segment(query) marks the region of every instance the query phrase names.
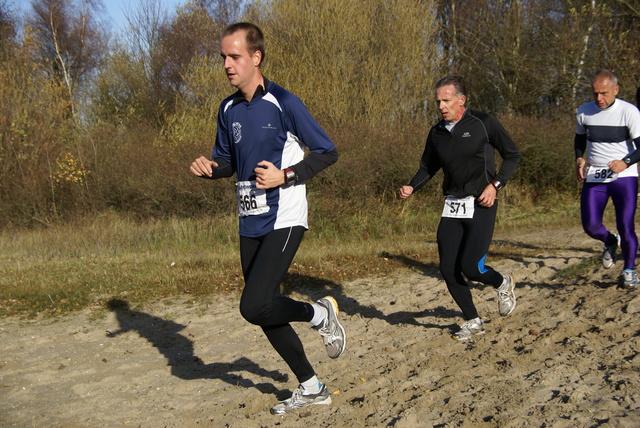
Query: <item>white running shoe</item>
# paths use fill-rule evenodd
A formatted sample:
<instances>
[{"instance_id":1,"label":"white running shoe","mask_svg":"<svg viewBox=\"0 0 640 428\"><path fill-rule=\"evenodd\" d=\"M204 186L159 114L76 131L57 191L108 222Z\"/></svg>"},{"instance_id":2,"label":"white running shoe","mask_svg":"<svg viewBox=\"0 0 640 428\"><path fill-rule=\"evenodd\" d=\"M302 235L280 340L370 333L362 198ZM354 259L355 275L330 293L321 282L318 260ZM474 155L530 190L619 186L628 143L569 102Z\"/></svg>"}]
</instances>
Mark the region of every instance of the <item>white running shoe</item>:
<instances>
[{"instance_id":1,"label":"white running shoe","mask_svg":"<svg viewBox=\"0 0 640 428\"><path fill-rule=\"evenodd\" d=\"M327 310L327 317L322 323L312 328L318 330L323 339L327 353L330 358L337 358L343 353L346 348L346 336L345 331L338 319L338 305L334 298L330 296L326 296L315 302Z\"/></svg>"},{"instance_id":2,"label":"white running shoe","mask_svg":"<svg viewBox=\"0 0 640 428\"><path fill-rule=\"evenodd\" d=\"M602 256L602 264L605 269L611 268L615 263L616 252L618 248L620 240L619 235L614 233L616 240L615 244L608 245L604 245Z\"/></svg>"},{"instance_id":3,"label":"white running shoe","mask_svg":"<svg viewBox=\"0 0 640 428\"><path fill-rule=\"evenodd\" d=\"M484 324L480 317L475 318L466 322L461 326L460 330L453 335L453 338L459 341L462 341L470 339L474 336L481 335L485 334Z\"/></svg>"},{"instance_id":4,"label":"white running shoe","mask_svg":"<svg viewBox=\"0 0 640 428\"><path fill-rule=\"evenodd\" d=\"M275 406L270 409L271 414L278 415L282 415L305 406L314 405L329 405L331 402L331 397L324 383L319 393L315 394L310 394L306 393L302 385L299 385L294 391L290 398L280 402Z\"/></svg>"},{"instance_id":5,"label":"white running shoe","mask_svg":"<svg viewBox=\"0 0 640 428\"><path fill-rule=\"evenodd\" d=\"M637 273L631 269L624 269L619 278L619 286L625 288L637 288L640 284Z\"/></svg>"},{"instance_id":6,"label":"white running shoe","mask_svg":"<svg viewBox=\"0 0 640 428\"><path fill-rule=\"evenodd\" d=\"M511 314L514 310L516 306L516 298L514 290L515 288L515 283L510 275L503 275L503 282L500 287L496 289L497 294L498 306L499 311L500 315L505 316Z\"/></svg>"}]
</instances>

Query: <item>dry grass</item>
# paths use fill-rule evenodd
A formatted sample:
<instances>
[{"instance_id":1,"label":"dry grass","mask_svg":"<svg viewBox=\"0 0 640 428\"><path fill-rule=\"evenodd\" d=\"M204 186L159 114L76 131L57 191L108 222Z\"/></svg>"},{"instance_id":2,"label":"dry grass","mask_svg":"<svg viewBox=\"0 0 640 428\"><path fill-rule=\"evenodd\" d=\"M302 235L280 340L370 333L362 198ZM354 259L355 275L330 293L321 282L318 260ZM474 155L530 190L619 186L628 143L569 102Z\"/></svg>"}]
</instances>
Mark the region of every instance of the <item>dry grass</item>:
<instances>
[{"instance_id":1,"label":"dry grass","mask_svg":"<svg viewBox=\"0 0 640 428\"><path fill-rule=\"evenodd\" d=\"M28 316L62 313L97 306L114 297L124 298L133 303L186 294L203 297L218 292L235 292L243 287L238 258L237 225L235 217L136 221L112 213L90 220L38 230L3 232L0 237L0 314ZM358 212L331 219L312 212L311 229L304 239L284 287L296 285L302 281L324 281L339 283L357 277L383 275L418 259L421 265L437 265L437 250L435 236L439 209L422 207L422 201L417 199L404 205L398 202L380 205L377 212ZM579 224L577 200L558 197L533 207L521 202L525 209L505 203L500 209L496 233L555 228Z\"/></svg>"}]
</instances>

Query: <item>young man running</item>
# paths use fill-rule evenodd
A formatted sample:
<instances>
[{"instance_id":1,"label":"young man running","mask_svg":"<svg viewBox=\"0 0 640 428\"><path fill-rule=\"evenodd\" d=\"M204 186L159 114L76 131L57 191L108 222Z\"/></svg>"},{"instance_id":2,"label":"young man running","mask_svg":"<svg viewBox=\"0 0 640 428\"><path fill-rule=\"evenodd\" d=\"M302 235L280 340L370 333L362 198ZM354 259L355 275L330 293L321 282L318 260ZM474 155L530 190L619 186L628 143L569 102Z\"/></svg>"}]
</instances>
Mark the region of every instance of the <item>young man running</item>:
<instances>
[{"instance_id":1,"label":"young man running","mask_svg":"<svg viewBox=\"0 0 640 428\"><path fill-rule=\"evenodd\" d=\"M618 79L612 71L604 69L597 72L592 79L592 89L594 101L580 106L577 111L576 132L574 143L578 181L583 183L581 198L581 218L584 231L591 237L603 242L602 264L604 268L609 269L614 265L617 250L620 245L624 262L623 270L619 278L619 286L629 288L637 287L639 282L635 267L635 259L638 246L638 241L635 231L634 220L637 204L638 182L638 172L637 163L640 159L640 111L632 104L616 98L619 90ZM610 197L615 209L617 233L611 233L603 224L603 213Z\"/></svg>"},{"instance_id":2,"label":"young man running","mask_svg":"<svg viewBox=\"0 0 640 428\"><path fill-rule=\"evenodd\" d=\"M240 304L241 315L250 323L261 326L269 341L297 377L299 384L290 398L279 403L270 410L274 414L284 414L304 406L332 403L326 386L320 382L306 356L301 341L289 322L310 322L323 338L329 358L338 358L346 348L346 334L338 319L338 305L332 297L325 297L312 304L293 300L280 294L280 286L307 228L307 204L305 182L338 159L337 150L329 138L297 97L264 77L260 67L265 54L264 38L261 30L252 23L235 23L224 30L221 42L221 55L224 61L224 69L230 82L238 91L224 100L219 108L216 140L211 160L200 156L189 168L194 175L207 178L237 177L237 188L241 261L245 282ZM304 158L305 145L311 152Z\"/></svg>"},{"instance_id":3,"label":"young man running","mask_svg":"<svg viewBox=\"0 0 640 428\"><path fill-rule=\"evenodd\" d=\"M460 308L466 321L454 335L456 340L467 340L476 335L484 334L484 324L475 307L467 279L490 285L496 289L499 313L503 316L511 314L516 307L515 286L511 276L501 274L484 264L492 238L497 209L497 192L504 187L520 161L520 153L508 134L496 118L488 114L466 108L466 87L462 77L453 75L442 79L436 84L435 101L442 118L430 131L418 171L409 184L400 188L397 195L403 200L421 188L442 168L444 174L443 191L446 200L437 233L437 240L440 259L440 269L451 295ZM499 172L495 172L495 149L501 154L503 162Z\"/></svg>"}]
</instances>

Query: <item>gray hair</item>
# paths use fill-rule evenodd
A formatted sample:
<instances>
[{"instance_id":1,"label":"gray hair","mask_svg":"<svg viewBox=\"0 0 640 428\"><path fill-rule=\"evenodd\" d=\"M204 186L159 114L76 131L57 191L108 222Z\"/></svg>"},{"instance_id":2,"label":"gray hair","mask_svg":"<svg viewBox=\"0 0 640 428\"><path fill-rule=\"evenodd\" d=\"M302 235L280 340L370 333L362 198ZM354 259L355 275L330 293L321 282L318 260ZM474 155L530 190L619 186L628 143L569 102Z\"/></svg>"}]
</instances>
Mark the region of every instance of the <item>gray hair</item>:
<instances>
[{"instance_id":1,"label":"gray hair","mask_svg":"<svg viewBox=\"0 0 640 428\"><path fill-rule=\"evenodd\" d=\"M449 75L439 80L436 84L435 88L436 90L441 87L449 85L453 85L456 91L457 97L466 96L466 85L463 78L458 75Z\"/></svg>"},{"instance_id":2,"label":"gray hair","mask_svg":"<svg viewBox=\"0 0 640 428\"><path fill-rule=\"evenodd\" d=\"M614 86L618 85L618 78L616 75L613 71L609 69L604 68L599 70L594 74L594 75L591 81L592 85L596 80L604 79L608 79L613 85Z\"/></svg>"}]
</instances>

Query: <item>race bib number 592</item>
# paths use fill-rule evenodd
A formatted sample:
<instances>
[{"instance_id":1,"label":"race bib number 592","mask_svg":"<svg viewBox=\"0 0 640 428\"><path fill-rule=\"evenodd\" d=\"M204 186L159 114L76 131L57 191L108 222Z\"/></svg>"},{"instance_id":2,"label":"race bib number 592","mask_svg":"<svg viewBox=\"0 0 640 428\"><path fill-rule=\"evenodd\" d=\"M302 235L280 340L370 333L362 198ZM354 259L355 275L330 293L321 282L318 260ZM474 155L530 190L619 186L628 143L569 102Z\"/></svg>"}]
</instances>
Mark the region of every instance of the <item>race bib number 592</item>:
<instances>
[{"instance_id":1,"label":"race bib number 592","mask_svg":"<svg viewBox=\"0 0 640 428\"><path fill-rule=\"evenodd\" d=\"M459 198L451 196L447 196L442 213L442 217L472 219L474 214L475 203L475 199L472 195L464 198Z\"/></svg>"},{"instance_id":2,"label":"race bib number 592","mask_svg":"<svg viewBox=\"0 0 640 428\"><path fill-rule=\"evenodd\" d=\"M239 216L243 217L251 215L259 215L268 212L271 208L267 205L266 196L266 189L256 189L256 181L241 181L236 184L237 188L238 206Z\"/></svg>"}]
</instances>

